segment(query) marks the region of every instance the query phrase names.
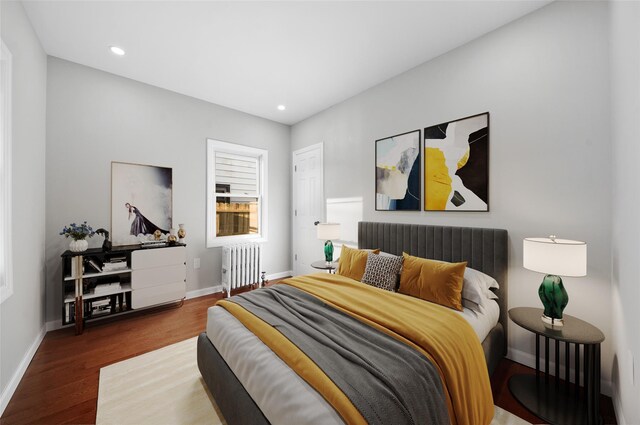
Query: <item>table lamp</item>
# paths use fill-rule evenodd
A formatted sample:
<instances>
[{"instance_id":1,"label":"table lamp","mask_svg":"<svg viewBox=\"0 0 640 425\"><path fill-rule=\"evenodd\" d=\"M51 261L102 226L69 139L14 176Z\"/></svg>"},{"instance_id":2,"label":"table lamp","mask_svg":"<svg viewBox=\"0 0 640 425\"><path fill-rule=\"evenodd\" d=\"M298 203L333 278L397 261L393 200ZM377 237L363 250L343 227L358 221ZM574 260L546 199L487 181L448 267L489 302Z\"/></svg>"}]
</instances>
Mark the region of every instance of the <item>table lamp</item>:
<instances>
[{"instance_id":1,"label":"table lamp","mask_svg":"<svg viewBox=\"0 0 640 425\"><path fill-rule=\"evenodd\" d=\"M334 240L339 239L340 235L340 224L336 223L317 223L317 238L322 240L326 240L324 247L325 261L330 264L333 260L333 245L331 241L332 239Z\"/></svg>"},{"instance_id":2,"label":"table lamp","mask_svg":"<svg viewBox=\"0 0 640 425\"><path fill-rule=\"evenodd\" d=\"M568 303L568 295L560 276L577 277L586 276L587 266L587 246L585 242L571 240L559 239L552 235L547 238L525 238L523 242L523 265L526 269L546 274L537 292L544 306L544 312L542 316L542 321L553 326L563 326L563 311Z\"/></svg>"}]
</instances>

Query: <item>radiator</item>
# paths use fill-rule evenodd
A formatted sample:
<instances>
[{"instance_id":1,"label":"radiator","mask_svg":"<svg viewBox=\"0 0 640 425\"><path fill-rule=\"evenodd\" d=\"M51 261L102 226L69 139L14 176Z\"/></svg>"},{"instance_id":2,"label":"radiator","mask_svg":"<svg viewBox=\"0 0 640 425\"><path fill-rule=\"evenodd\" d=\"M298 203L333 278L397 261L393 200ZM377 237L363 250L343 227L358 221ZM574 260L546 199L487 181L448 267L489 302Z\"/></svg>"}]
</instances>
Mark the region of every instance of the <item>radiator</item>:
<instances>
[{"instance_id":1,"label":"radiator","mask_svg":"<svg viewBox=\"0 0 640 425\"><path fill-rule=\"evenodd\" d=\"M228 297L233 289L235 289L250 285L257 284L261 281L262 255L262 246L258 243L245 243L241 244L223 246L222 263L222 286Z\"/></svg>"}]
</instances>

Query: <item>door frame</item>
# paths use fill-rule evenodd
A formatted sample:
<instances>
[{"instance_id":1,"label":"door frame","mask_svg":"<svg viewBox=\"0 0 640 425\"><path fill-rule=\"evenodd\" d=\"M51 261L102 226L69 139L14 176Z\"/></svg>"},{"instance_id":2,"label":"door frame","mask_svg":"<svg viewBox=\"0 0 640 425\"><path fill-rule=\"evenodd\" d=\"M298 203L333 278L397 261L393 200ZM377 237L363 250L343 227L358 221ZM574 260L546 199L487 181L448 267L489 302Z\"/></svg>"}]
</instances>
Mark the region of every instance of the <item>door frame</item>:
<instances>
[{"instance_id":1,"label":"door frame","mask_svg":"<svg viewBox=\"0 0 640 425\"><path fill-rule=\"evenodd\" d=\"M291 238L292 236L291 245L292 246L291 259L292 271L295 275L296 259L298 243L298 239L296 229L296 223L297 217L296 212L297 198L295 185L296 162L296 156L319 148L320 154L320 181L322 186L320 192L322 199L322 208L320 221L324 222L326 218L325 191L324 168L324 145L322 141L318 143L314 144L292 151L291 184L292 198L292 206L291 213L292 221Z\"/></svg>"}]
</instances>

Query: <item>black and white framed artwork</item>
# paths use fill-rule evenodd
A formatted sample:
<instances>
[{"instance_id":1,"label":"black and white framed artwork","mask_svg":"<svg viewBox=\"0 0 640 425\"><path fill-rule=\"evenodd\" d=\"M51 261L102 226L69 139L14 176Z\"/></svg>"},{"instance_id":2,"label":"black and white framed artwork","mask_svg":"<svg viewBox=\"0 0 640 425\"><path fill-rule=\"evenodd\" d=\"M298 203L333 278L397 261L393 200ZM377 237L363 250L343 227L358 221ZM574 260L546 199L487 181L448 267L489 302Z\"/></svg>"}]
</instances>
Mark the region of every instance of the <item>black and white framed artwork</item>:
<instances>
[{"instance_id":1,"label":"black and white framed artwork","mask_svg":"<svg viewBox=\"0 0 640 425\"><path fill-rule=\"evenodd\" d=\"M163 234L168 234L172 226L172 168L117 162L111 162L111 232L113 244L119 246L139 243L141 240L150 239L157 229Z\"/></svg>"}]
</instances>

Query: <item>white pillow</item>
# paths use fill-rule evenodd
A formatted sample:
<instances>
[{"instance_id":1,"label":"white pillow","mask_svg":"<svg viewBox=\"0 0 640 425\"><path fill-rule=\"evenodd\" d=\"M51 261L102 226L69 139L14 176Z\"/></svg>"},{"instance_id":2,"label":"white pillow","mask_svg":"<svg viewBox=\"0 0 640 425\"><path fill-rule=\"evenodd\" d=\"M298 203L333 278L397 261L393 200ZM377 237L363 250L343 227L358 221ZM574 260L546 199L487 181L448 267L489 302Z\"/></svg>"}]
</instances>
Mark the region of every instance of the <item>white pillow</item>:
<instances>
[{"instance_id":1,"label":"white pillow","mask_svg":"<svg viewBox=\"0 0 640 425\"><path fill-rule=\"evenodd\" d=\"M474 302L464 298L462 298L461 301L463 308L466 308L470 310L475 313L482 313L482 306Z\"/></svg>"},{"instance_id":2,"label":"white pillow","mask_svg":"<svg viewBox=\"0 0 640 425\"><path fill-rule=\"evenodd\" d=\"M468 280L478 284L482 289L487 298L492 299L498 299L498 296L490 289L499 289L499 284L495 279L488 275L472 268L467 267L465 271L465 280L468 279Z\"/></svg>"},{"instance_id":3,"label":"white pillow","mask_svg":"<svg viewBox=\"0 0 640 425\"><path fill-rule=\"evenodd\" d=\"M465 270L462 293L462 300L465 307L477 312L482 312L477 306L484 306L486 301L492 299L498 299L497 295L490 290L490 288L498 288L499 286L495 279L477 270L467 267ZM467 303L463 302L467 299Z\"/></svg>"}]
</instances>

